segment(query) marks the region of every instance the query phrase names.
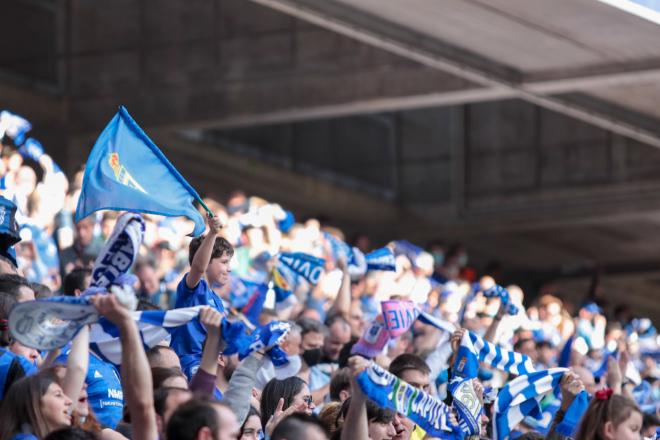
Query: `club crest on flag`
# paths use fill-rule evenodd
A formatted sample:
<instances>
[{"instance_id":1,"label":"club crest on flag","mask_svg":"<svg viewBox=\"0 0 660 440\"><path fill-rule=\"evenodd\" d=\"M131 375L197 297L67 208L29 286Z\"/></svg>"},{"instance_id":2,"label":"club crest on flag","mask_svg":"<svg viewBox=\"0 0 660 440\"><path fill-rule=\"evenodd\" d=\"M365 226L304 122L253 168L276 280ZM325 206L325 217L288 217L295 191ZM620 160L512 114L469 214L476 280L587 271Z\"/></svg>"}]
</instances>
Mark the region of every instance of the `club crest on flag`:
<instances>
[{"instance_id":1,"label":"club crest on flag","mask_svg":"<svg viewBox=\"0 0 660 440\"><path fill-rule=\"evenodd\" d=\"M146 190L136 181L128 171L125 166L121 164L118 152L112 152L108 158L108 162L110 166L114 173L116 180L120 183L131 188L138 190L146 194L148 194Z\"/></svg>"}]
</instances>

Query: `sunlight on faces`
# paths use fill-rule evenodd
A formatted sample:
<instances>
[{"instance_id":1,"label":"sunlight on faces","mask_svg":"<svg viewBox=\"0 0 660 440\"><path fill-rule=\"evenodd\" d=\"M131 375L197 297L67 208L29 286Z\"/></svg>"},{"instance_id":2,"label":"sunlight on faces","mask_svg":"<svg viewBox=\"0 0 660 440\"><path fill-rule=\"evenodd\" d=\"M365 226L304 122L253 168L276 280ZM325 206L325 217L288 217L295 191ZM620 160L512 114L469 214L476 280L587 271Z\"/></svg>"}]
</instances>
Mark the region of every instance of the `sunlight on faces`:
<instances>
[{"instance_id":1,"label":"sunlight on faces","mask_svg":"<svg viewBox=\"0 0 660 440\"><path fill-rule=\"evenodd\" d=\"M603 433L606 440L636 440L640 439L640 435L643 419L641 413L633 410L628 418L615 427L609 420L603 427Z\"/></svg>"},{"instance_id":2,"label":"sunlight on faces","mask_svg":"<svg viewBox=\"0 0 660 440\"><path fill-rule=\"evenodd\" d=\"M87 385L84 381L77 403L75 401L74 414L79 417L87 417L89 414L89 403L87 399L88 396L87 391ZM61 383L64 379L67 370L66 366L62 365L55 368L54 371L55 374Z\"/></svg>"},{"instance_id":3,"label":"sunlight on faces","mask_svg":"<svg viewBox=\"0 0 660 440\"><path fill-rule=\"evenodd\" d=\"M46 392L41 398L41 411L45 422L50 431L65 426L70 426L72 422L72 418L70 414L71 410L72 402L64 393L62 389L57 383L53 382L49 386Z\"/></svg>"},{"instance_id":4,"label":"sunlight on faces","mask_svg":"<svg viewBox=\"0 0 660 440\"><path fill-rule=\"evenodd\" d=\"M292 400L291 406L295 406L305 404L305 408L304 413L311 415L316 406L315 405L312 400L311 393L307 385L304 385L300 391L300 392L295 395Z\"/></svg>"},{"instance_id":5,"label":"sunlight on faces","mask_svg":"<svg viewBox=\"0 0 660 440\"><path fill-rule=\"evenodd\" d=\"M397 434L396 430L392 421L388 422L383 422L369 421L368 426L369 440L390 440L394 438Z\"/></svg>"},{"instance_id":6,"label":"sunlight on faces","mask_svg":"<svg viewBox=\"0 0 660 440\"><path fill-rule=\"evenodd\" d=\"M209 283L212 285L216 283L223 286L228 284L231 271L230 264L231 257L224 253L219 258L212 258L206 270L206 275Z\"/></svg>"},{"instance_id":7,"label":"sunlight on faces","mask_svg":"<svg viewBox=\"0 0 660 440\"><path fill-rule=\"evenodd\" d=\"M251 415L245 422L243 429L243 433L239 440L257 440L261 439L261 435L262 431L260 419L257 415Z\"/></svg>"}]
</instances>

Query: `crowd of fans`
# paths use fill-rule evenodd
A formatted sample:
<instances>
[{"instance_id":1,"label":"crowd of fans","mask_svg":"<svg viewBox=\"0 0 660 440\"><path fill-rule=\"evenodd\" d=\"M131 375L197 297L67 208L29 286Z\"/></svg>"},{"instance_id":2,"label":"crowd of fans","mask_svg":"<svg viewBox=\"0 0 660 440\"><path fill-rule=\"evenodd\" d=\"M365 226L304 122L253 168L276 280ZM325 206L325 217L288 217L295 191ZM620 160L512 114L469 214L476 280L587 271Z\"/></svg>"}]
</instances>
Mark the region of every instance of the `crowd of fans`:
<instances>
[{"instance_id":1,"label":"crowd of fans","mask_svg":"<svg viewBox=\"0 0 660 440\"><path fill-rule=\"evenodd\" d=\"M372 248L366 235L350 240L338 229L312 218L300 223L279 205L235 191L224 202L204 200L215 216L207 218L207 234L191 240L192 223L185 219L145 215L146 230L138 260L132 269L138 280L134 287L141 311L206 305L197 320L175 331L170 342L144 350L132 315L111 295L96 295L91 300L101 314L118 327L122 350L121 370L89 351L89 331L81 331L70 344L55 352L43 353L14 341L8 327L9 312L15 303L61 295L80 296L88 286L94 261L113 228L119 213L107 210L74 223L73 216L82 184L82 170L68 179L48 155L29 138L18 149L6 134L0 161L3 197L16 206L15 218L20 227L20 242L0 251L0 440L27 438L48 439L271 439L416 440L430 437L404 415L379 406L365 396L355 378L373 361L404 381L451 404L452 397L447 388L462 333L468 330L502 347L527 355L539 370L557 366L568 349L570 370L561 381L561 396L551 396L542 403L548 419L527 418L513 429L511 438L561 438L553 429L576 394L584 388L593 398L574 436L578 439L611 439L656 438L660 405L660 371L658 367L658 336L651 320L605 309L595 300L579 305L547 292L530 301L518 286L507 286L514 310L508 309L500 298L483 295L484 286L498 281L497 276L478 278L464 247L433 244L425 249L401 240L389 244L396 258L396 271L372 271L356 276L350 272L347 261L334 253L329 235L349 243L367 254ZM257 319L262 326L273 320L289 322L291 328L281 347L289 361L286 369L277 368L262 349L243 359L223 355L222 316L244 321L256 284L269 284L275 257L281 251L302 252L325 259L325 269L316 285L301 282L295 286L296 301L282 308L271 290ZM406 299L415 302L423 311L456 325L454 335L416 321L410 330L393 339L371 360L351 354L351 348L381 313L381 300ZM512 377L482 364L472 386L484 405L478 438L491 438L490 409L483 390L503 387Z\"/></svg>"}]
</instances>

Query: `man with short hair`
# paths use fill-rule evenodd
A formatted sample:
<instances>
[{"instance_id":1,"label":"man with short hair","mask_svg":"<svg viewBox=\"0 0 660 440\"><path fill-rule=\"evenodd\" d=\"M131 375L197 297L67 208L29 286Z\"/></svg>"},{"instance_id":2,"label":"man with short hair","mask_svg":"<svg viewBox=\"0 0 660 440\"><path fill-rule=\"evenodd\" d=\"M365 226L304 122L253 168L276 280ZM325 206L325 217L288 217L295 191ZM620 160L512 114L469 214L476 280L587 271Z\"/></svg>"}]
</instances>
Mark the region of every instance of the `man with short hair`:
<instances>
[{"instance_id":1,"label":"man with short hair","mask_svg":"<svg viewBox=\"0 0 660 440\"><path fill-rule=\"evenodd\" d=\"M63 294L67 296L74 296L79 297L85 289L89 287L93 270L85 267L76 267L66 274L64 278L62 289Z\"/></svg>"},{"instance_id":2,"label":"man with short hair","mask_svg":"<svg viewBox=\"0 0 660 440\"><path fill-rule=\"evenodd\" d=\"M275 428L269 440L327 440L328 437L322 424L317 417L308 415L303 413L294 413L281 421Z\"/></svg>"},{"instance_id":3,"label":"man with short hair","mask_svg":"<svg viewBox=\"0 0 660 440\"><path fill-rule=\"evenodd\" d=\"M146 351L146 353L150 368L160 367L165 368L181 368L179 359L173 348L161 345L157 345Z\"/></svg>"},{"instance_id":4,"label":"man with short hair","mask_svg":"<svg viewBox=\"0 0 660 440\"><path fill-rule=\"evenodd\" d=\"M171 440L237 440L240 428L235 415L227 405L223 403L202 398L194 398L179 406L169 419L166 430L166 439Z\"/></svg>"},{"instance_id":5,"label":"man with short hair","mask_svg":"<svg viewBox=\"0 0 660 440\"><path fill-rule=\"evenodd\" d=\"M430 369L427 363L420 357L411 353L403 353L392 360L389 367L389 372L412 386L422 390L428 393L430 386ZM394 419L394 423L397 434L393 439L400 440L409 440L407 439L422 440L425 436L425 432L417 426L409 419L398 413Z\"/></svg>"},{"instance_id":6,"label":"man with short hair","mask_svg":"<svg viewBox=\"0 0 660 440\"><path fill-rule=\"evenodd\" d=\"M337 363L343 346L349 342L351 337L351 327L344 317L338 314L328 318L326 321L326 325L328 329L328 334L325 339L322 349L324 362L333 363Z\"/></svg>"},{"instance_id":7,"label":"man with short hair","mask_svg":"<svg viewBox=\"0 0 660 440\"><path fill-rule=\"evenodd\" d=\"M165 431L168 423L172 415L180 405L190 400L193 396L192 392L185 389L173 387L162 387L154 391L154 404L159 436L161 439L165 439Z\"/></svg>"},{"instance_id":8,"label":"man with short hair","mask_svg":"<svg viewBox=\"0 0 660 440\"><path fill-rule=\"evenodd\" d=\"M310 369L309 376L309 387L312 392L312 397L318 401L329 392L329 386L332 373L339 365L339 359L341 352L345 345L349 343L351 339L351 327L345 318L340 314L335 314L326 319L326 326L328 331L321 349L321 362Z\"/></svg>"},{"instance_id":9,"label":"man with short hair","mask_svg":"<svg viewBox=\"0 0 660 440\"><path fill-rule=\"evenodd\" d=\"M94 237L94 231L96 223L93 214L79 221L75 225L76 236L71 246L60 251L60 263L64 273L68 272L77 265L86 265L92 263L100 252L103 245L102 239Z\"/></svg>"}]
</instances>

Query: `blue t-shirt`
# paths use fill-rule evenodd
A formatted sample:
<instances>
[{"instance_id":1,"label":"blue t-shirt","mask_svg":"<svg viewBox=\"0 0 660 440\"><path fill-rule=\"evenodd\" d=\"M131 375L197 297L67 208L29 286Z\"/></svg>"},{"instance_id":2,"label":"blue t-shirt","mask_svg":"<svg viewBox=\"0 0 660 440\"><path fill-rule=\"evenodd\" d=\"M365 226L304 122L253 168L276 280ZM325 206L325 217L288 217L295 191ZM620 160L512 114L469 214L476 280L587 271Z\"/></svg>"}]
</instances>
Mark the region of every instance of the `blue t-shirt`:
<instances>
[{"instance_id":1,"label":"blue t-shirt","mask_svg":"<svg viewBox=\"0 0 660 440\"><path fill-rule=\"evenodd\" d=\"M90 352L89 359L89 365L85 381L87 385L87 393L90 406L100 423L114 430L123 417L124 400L120 377L115 367L111 364L103 361L96 355ZM65 353L59 356L56 361L58 363L66 363L70 349L67 349Z\"/></svg>"},{"instance_id":2,"label":"blue t-shirt","mask_svg":"<svg viewBox=\"0 0 660 440\"><path fill-rule=\"evenodd\" d=\"M6 384L7 377L10 371L11 366L14 361L20 365L24 372L25 376L31 375L37 372L37 368L27 359L22 356L13 353L5 349L0 349L0 401L4 397L4 393Z\"/></svg>"},{"instance_id":3,"label":"blue t-shirt","mask_svg":"<svg viewBox=\"0 0 660 440\"><path fill-rule=\"evenodd\" d=\"M201 358L203 344L205 340L207 332L198 319L194 319L184 326L178 327L172 334L171 346L182 360L182 367L184 367L183 362L184 357L188 359L197 359L197 364ZM177 286L177 297L175 307L180 308L208 305L225 314L225 309L221 299L209 287L207 282L203 279L191 290L186 284L186 279L188 274L186 274ZM192 369L192 364L188 369ZM185 363L194 363L194 361Z\"/></svg>"}]
</instances>

